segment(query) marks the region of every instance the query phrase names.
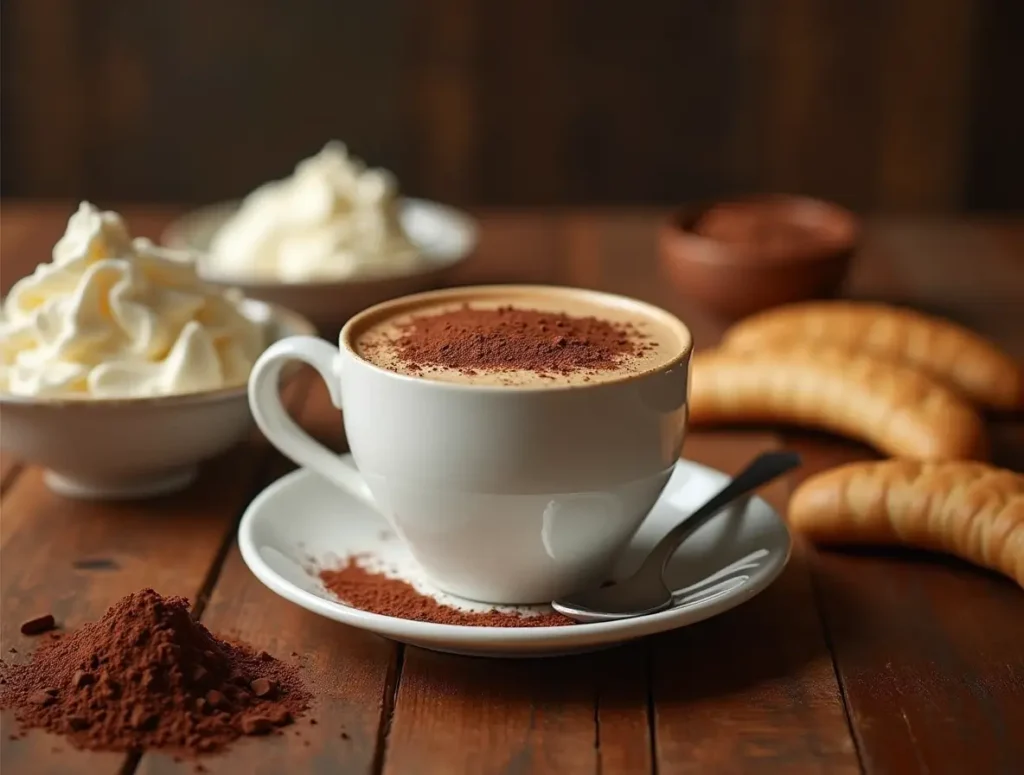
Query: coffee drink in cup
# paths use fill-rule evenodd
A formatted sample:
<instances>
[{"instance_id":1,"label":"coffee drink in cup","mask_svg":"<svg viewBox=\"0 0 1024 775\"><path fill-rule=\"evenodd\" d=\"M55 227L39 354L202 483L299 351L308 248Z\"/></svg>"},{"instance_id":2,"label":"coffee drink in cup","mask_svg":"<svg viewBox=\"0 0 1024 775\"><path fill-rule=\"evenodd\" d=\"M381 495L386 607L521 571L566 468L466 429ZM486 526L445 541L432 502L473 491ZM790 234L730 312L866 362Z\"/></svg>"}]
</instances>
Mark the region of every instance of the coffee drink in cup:
<instances>
[{"instance_id":1,"label":"coffee drink in cup","mask_svg":"<svg viewBox=\"0 0 1024 775\"><path fill-rule=\"evenodd\" d=\"M360 327L351 332L358 355L376 365L401 374L446 382L517 387L581 386L622 380L658 368L678 357L687 344L676 329L656 318L642 315L635 309L606 304L567 293L563 296L537 292L450 293L443 302L412 302L384 309L380 315L365 317Z\"/></svg>"},{"instance_id":2,"label":"coffee drink in cup","mask_svg":"<svg viewBox=\"0 0 1024 775\"><path fill-rule=\"evenodd\" d=\"M476 600L513 605L549 601L600 581L664 489L678 459L686 429L691 338L686 326L668 312L632 299L580 289L537 286L488 286L449 289L392 300L358 313L342 330L338 349L317 338L296 337L273 344L259 360L250 379L250 404L260 428L281 451L380 513L390 523L430 579L445 592ZM297 358L320 371L342 416L354 464L321 446L293 423L281 405L277 389L280 371ZM353 504L339 505L338 519Z\"/></svg>"}]
</instances>

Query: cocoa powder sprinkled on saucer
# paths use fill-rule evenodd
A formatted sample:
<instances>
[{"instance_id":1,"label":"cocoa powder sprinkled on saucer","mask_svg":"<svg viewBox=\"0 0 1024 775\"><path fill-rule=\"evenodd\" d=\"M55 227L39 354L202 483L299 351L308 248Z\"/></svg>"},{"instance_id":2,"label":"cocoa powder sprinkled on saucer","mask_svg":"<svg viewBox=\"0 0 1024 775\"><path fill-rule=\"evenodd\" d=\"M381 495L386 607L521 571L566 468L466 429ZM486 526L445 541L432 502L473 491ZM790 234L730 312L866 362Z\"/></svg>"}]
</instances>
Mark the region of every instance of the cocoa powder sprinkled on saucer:
<instances>
[{"instance_id":1,"label":"cocoa powder sprinkled on saucer","mask_svg":"<svg viewBox=\"0 0 1024 775\"><path fill-rule=\"evenodd\" d=\"M374 572L358 564L357 558L350 558L345 565L338 568L320 570L319 576L326 589L347 605L369 612L410 620L452 625L492 627L542 627L572 625L575 621L557 612L530 615L494 610L483 612L466 611L442 604L431 597L421 594L410 583Z\"/></svg>"},{"instance_id":2,"label":"cocoa powder sprinkled on saucer","mask_svg":"<svg viewBox=\"0 0 1024 775\"><path fill-rule=\"evenodd\" d=\"M413 317L398 327L398 335L391 344L406 367L413 371L433 367L456 369L469 376L478 371L532 371L539 374L567 374L588 370L602 371L620 368L624 359L641 353L652 347L634 326L624 323L614 323L594 317L576 317L560 313L505 306L494 308L474 308L466 304L452 310Z\"/></svg>"}]
</instances>

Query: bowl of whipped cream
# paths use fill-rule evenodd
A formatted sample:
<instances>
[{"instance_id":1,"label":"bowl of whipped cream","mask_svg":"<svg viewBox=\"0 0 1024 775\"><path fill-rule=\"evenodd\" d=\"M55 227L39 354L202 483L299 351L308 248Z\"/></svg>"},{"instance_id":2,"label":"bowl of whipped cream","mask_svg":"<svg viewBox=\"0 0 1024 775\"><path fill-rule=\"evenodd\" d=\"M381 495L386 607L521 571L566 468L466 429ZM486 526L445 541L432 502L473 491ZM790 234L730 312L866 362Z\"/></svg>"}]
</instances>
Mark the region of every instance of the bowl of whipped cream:
<instances>
[{"instance_id":1,"label":"bowl of whipped cream","mask_svg":"<svg viewBox=\"0 0 1024 775\"><path fill-rule=\"evenodd\" d=\"M192 212L171 224L160 238L165 246L195 253L200 275L208 281L241 289L248 296L293 309L312 320L322 333L333 336L354 313L384 300L445 285L456 266L472 254L477 242L477 224L467 213L435 202L399 196L396 178L387 170L369 167L338 141L331 141L318 153L299 162L289 177L264 183L239 202L218 203Z\"/></svg>"},{"instance_id":2,"label":"bowl of whipped cream","mask_svg":"<svg viewBox=\"0 0 1024 775\"><path fill-rule=\"evenodd\" d=\"M201 280L192 259L131 235L121 216L83 201L47 261L16 283L0 304L0 407L3 419L2 447L19 459L43 465L48 486L72 498L144 497L182 489L194 479L199 463L228 449L247 435L251 426L246 386L252 365L269 344L288 335L315 333L311 323L298 314Z\"/></svg>"}]
</instances>

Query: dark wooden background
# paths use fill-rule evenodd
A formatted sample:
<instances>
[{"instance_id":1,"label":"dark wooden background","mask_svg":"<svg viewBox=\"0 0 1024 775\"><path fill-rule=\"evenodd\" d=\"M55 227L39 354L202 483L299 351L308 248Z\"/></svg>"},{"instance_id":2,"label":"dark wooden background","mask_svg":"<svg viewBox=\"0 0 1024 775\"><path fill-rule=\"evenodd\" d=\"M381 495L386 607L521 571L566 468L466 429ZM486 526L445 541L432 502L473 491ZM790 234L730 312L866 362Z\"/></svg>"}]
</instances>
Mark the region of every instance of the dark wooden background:
<instances>
[{"instance_id":1,"label":"dark wooden background","mask_svg":"<svg viewBox=\"0 0 1024 775\"><path fill-rule=\"evenodd\" d=\"M7 196L89 197L108 204L130 200L198 202L239 195L269 177L281 176L330 137L344 138L359 155L396 170L408 192L464 204L660 203L759 190L789 190L829 197L859 209L928 211L1005 210L1024 207L1024 2L1016 0L322 0L2 0L2 193Z\"/></svg>"}]
</instances>

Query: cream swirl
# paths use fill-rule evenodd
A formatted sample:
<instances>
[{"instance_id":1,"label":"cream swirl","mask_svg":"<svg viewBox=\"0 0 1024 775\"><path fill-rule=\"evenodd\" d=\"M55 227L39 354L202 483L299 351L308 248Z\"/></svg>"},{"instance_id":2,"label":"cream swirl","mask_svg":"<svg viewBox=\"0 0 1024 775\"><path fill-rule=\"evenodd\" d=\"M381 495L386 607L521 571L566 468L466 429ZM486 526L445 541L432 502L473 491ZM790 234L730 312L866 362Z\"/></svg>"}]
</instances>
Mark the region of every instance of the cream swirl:
<instances>
[{"instance_id":1,"label":"cream swirl","mask_svg":"<svg viewBox=\"0 0 1024 775\"><path fill-rule=\"evenodd\" d=\"M122 398L188 393L243 384L264 346L265 334L262 325L245 317L236 298L199 280L194 264L141 239L132 240L121 217L83 202L52 251L52 262L43 264L15 285L4 302L0 322L0 390L17 395Z\"/></svg>"},{"instance_id":2,"label":"cream swirl","mask_svg":"<svg viewBox=\"0 0 1024 775\"><path fill-rule=\"evenodd\" d=\"M385 170L367 168L362 161L349 155L345 145L333 140L316 155L300 162L291 177L264 184L246 197L238 211L215 233L204 263L211 273L225 278L256 279L292 282L372 276L405 271L419 263L422 256L406 235L399 221L395 178Z\"/></svg>"}]
</instances>

